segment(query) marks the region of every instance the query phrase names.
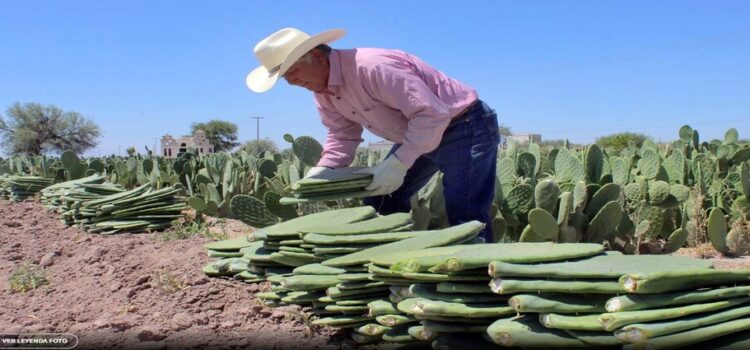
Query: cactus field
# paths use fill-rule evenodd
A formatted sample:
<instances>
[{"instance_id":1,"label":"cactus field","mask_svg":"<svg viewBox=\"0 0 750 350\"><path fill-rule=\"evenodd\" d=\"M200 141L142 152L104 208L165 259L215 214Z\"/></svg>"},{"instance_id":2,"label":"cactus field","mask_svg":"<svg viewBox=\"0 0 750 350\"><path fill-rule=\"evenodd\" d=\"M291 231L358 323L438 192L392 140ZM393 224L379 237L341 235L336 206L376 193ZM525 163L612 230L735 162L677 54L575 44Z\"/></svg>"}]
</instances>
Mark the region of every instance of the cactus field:
<instances>
[{"instance_id":1,"label":"cactus field","mask_svg":"<svg viewBox=\"0 0 750 350\"><path fill-rule=\"evenodd\" d=\"M508 141L498 153L494 202L490 213L494 244L476 236L486 225L475 221L448 226L439 172L412 199L412 212L382 215L360 203L371 177L355 171L378 163L387 153L360 149L351 167L302 179L319 159L322 147L313 137L285 135L290 151L279 154L218 153L200 156L190 150L170 159L147 154L122 157L83 158L67 150L58 157L14 157L0 160L0 248L4 255L0 275L9 286L0 296L14 311L0 316L0 328L82 334L86 341L146 346L289 348L298 345L313 348L400 348L453 349L478 347L666 349L713 346L741 348L750 342L750 147L732 127L721 139L705 140L687 124L676 131L674 141L659 144L649 140L616 151L595 145L551 147ZM191 226L204 232L181 239L166 239L187 232ZM44 301L59 302L69 313L58 311ZM211 339L194 345L198 337Z\"/></svg>"}]
</instances>

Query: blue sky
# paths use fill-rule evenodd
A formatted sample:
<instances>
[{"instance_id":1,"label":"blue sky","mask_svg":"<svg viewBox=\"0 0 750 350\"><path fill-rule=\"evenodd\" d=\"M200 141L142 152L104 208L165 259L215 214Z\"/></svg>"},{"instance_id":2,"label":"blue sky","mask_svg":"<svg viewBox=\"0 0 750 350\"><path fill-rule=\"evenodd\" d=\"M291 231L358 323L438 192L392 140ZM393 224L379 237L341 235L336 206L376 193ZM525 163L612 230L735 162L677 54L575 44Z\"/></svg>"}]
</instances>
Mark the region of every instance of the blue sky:
<instances>
[{"instance_id":1,"label":"blue sky","mask_svg":"<svg viewBox=\"0 0 750 350\"><path fill-rule=\"evenodd\" d=\"M256 42L280 28L292 26L312 34L331 28L345 28L349 33L333 47L382 47L409 51L451 76L469 84L499 113L500 121L516 132L541 133L544 139L567 138L574 142L587 143L602 135L622 131L642 132L662 141L676 138L678 127L688 122L700 131L703 138L721 138L728 127L737 127L742 138L750 135L750 1L337 1L74 1L3 1L0 12L0 116L14 102L38 102L76 111L94 120L105 131L99 146L87 155L106 155L133 145L141 149L166 133L180 135L188 133L190 123L218 119L237 123L241 140L255 139L256 125L253 116L262 116L260 133L284 148L283 134L310 135L322 140L326 136L308 91L281 83L265 95L252 93L244 85L244 75L259 64L251 52ZM377 136L365 134L365 142L381 140Z\"/></svg>"}]
</instances>

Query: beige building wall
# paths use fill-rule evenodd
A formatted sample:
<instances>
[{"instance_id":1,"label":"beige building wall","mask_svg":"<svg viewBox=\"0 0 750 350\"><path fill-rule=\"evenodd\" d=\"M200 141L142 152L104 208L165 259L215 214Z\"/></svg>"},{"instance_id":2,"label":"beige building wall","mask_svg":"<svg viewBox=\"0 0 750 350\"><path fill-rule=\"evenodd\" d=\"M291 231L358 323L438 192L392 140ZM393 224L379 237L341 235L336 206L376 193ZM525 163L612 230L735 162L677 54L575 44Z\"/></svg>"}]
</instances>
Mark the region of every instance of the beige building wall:
<instances>
[{"instance_id":1,"label":"beige building wall","mask_svg":"<svg viewBox=\"0 0 750 350\"><path fill-rule=\"evenodd\" d=\"M541 143L542 139L541 134L513 134L515 135L508 136L507 139L512 139L518 143L519 144L528 144L532 142L537 144Z\"/></svg>"},{"instance_id":2,"label":"beige building wall","mask_svg":"<svg viewBox=\"0 0 750 350\"><path fill-rule=\"evenodd\" d=\"M202 155L214 153L213 146L206 137L204 130L198 130L191 136L175 138L168 134L164 135L161 140L162 156L169 158L176 158L180 152L186 152L190 148L195 149L198 155Z\"/></svg>"}]
</instances>

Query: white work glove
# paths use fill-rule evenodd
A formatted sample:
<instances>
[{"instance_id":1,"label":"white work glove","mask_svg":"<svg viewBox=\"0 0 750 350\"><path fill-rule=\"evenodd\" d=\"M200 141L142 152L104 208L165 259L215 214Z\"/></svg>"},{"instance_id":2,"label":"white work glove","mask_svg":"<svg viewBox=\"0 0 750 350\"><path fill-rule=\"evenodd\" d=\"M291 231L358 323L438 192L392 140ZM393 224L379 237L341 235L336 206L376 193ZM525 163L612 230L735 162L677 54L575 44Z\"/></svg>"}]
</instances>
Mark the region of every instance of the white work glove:
<instances>
[{"instance_id":1,"label":"white work glove","mask_svg":"<svg viewBox=\"0 0 750 350\"><path fill-rule=\"evenodd\" d=\"M310 169L304 177L305 178L313 177L315 176L323 173L332 168L320 166L315 166Z\"/></svg>"},{"instance_id":2,"label":"white work glove","mask_svg":"<svg viewBox=\"0 0 750 350\"><path fill-rule=\"evenodd\" d=\"M368 187L364 188L369 191L374 191L373 195L383 195L392 193L402 185L408 168L395 156L391 155L382 162L372 167L360 170L358 173L368 173L373 175L373 181Z\"/></svg>"}]
</instances>

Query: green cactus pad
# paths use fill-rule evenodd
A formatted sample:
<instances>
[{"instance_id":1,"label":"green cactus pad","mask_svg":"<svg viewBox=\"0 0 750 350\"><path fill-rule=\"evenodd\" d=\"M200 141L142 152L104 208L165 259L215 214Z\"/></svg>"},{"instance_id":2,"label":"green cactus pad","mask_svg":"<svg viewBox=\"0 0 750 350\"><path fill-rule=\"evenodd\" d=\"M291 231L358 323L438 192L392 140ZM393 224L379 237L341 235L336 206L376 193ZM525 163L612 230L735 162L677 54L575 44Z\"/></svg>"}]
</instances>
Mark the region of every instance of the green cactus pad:
<instances>
[{"instance_id":1,"label":"green cactus pad","mask_svg":"<svg viewBox=\"0 0 750 350\"><path fill-rule=\"evenodd\" d=\"M515 182L516 174L516 164L514 160L507 157L502 157L498 162L496 171L498 180L499 180L500 184L512 184Z\"/></svg>"},{"instance_id":2,"label":"green cactus pad","mask_svg":"<svg viewBox=\"0 0 750 350\"><path fill-rule=\"evenodd\" d=\"M519 215L527 212L531 209L533 202L534 194L534 190L531 185L527 184L521 184L514 186L512 190L508 193L506 198L507 204L510 209L514 214Z\"/></svg>"},{"instance_id":3,"label":"green cactus pad","mask_svg":"<svg viewBox=\"0 0 750 350\"><path fill-rule=\"evenodd\" d=\"M534 208L529 212L528 217L529 223L534 232L541 238L541 241L551 241L558 242L559 227L556 220L547 210L539 208Z\"/></svg>"},{"instance_id":4,"label":"green cactus pad","mask_svg":"<svg viewBox=\"0 0 750 350\"><path fill-rule=\"evenodd\" d=\"M656 178L660 168L661 163L660 158L656 151L652 149L645 149L642 153L641 158L638 162L638 168L641 174L648 179L652 179Z\"/></svg>"},{"instance_id":5,"label":"green cactus pad","mask_svg":"<svg viewBox=\"0 0 750 350\"><path fill-rule=\"evenodd\" d=\"M555 179L559 182L572 182L585 180L586 175L586 171L581 161L576 158L565 148L561 148L555 159Z\"/></svg>"},{"instance_id":6,"label":"green cactus pad","mask_svg":"<svg viewBox=\"0 0 750 350\"><path fill-rule=\"evenodd\" d=\"M681 256L659 255L639 255L603 254L574 261L556 262L530 265L509 263L498 261L491 262L488 269L489 275L493 277L518 277L564 279L616 279L625 274L632 273L647 273L680 270L685 269L699 269L712 267L712 261Z\"/></svg>"},{"instance_id":7,"label":"green cactus pad","mask_svg":"<svg viewBox=\"0 0 750 350\"><path fill-rule=\"evenodd\" d=\"M499 317L513 315L517 312L505 302L499 303L487 303L477 304L453 303L449 302L432 300L418 297L413 300L407 301L411 304L410 313L416 316L432 316L449 317L478 318Z\"/></svg>"},{"instance_id":8,"label":"green cactus pad","mask_svg":"<svg viewBox=\"0 0 750 350\"><path fill-rule=\"evenodd\" d=\"M307 136L302 136L295 138L292 144L292 149L296 156L305 164L311 166L316 166L321 156L323 149L322 145L318 141L311 137Z\"/></svg>"},{"instance_id":9,"label":"green cactus pad","mask_svg":"<svg viewBox=\"0 0 750 350\"><path fill-rule=\"evenodd\" d=\"M734 128L730 128L725 132L724 143L727 144L732 144L737 143L737 142L739 138L738 131Z\"/></svg>"},{"instance_id":10,"label":"green cactus pad","mask_svg":"<svg viewBox=\"0 0 750 350\"><path fill-rule=\"evenodd\" d=\"M688 125L683 125L679 130L679 137L684 143L689 144L692 142L693 133L693 129Z\"/></svg>"},{"instance_id":11,"label":"green cactus pad","mask_svg":"<svg viewBox=\"0 0 750 350\"><path fill-rule=\"evenodd\" d=\"M626 199L631 202L638 202L644 199L644 197L640 187L637 183L631 183L626 185L623 189L624 194Z\"/></svg>"},{"instance_id":12,"label":"green cactus pad","mask_svg":"<svg viewBox=\"0 0 750 350\"><path fill-rule=\"evenodd\" d=\"M537 166L536 163L536 159L533 154L527 152L523 152L518 155L517 161L518 167L518 175L524 177L534 179L536 175L535 172Z\"/></svg>"},{"instance_id":13,"label":"green cactus pad","mask_svg":"<svg viewBox=\"0 0 750 350\"><path fill-rule=\"evenodd\" d=\"M726 240L727 232L727 222L725 218L724 213L720 208L715 208L710 211L708 221L708 225L707 229L710 242L717 251L724 253L728 253L728 249Z\"/></svg>"},{"instance_id":14,"label":"green cactus pad","mask_svg":"<svg viewBox=\"0 0 750 350\"><path fill-rule=\"evenodd\" d=\"M750 160L750 147L746 147L738 150L734 153L730 159L730 164L735 165L741 164Z\"/></svg>"},{"instance_id":15,"label":"green cactus pad","mask_svg":"<svg viewBox=\"0 0 750 350\"><path fill-rule=\"evenodd\" d=\"M662 165L666 172L670 183L684 183L685 179L685 172L686 166L685 157L681 151L677 150L673 150L670 155L670 156L665 159Z\"/></svg>"},{"instance_id":16,"label":"green cactus pad","mask_svg":"<svg viewBox=\"0 0 750 350\"><path fill-rule=\"evenodd\" d=\"M750 198L750 167L747 163L743 163L740 167L740 174L741 190L745 197Z\"/></svg>"},{"instance_id":17,"label":"green cactus pad","mask_svg":"<svg viewBox=\"0 0 750 350\"><path fill-rule=\"evenodd\" d=\"M412 223L411 215L407 213L396 213L388 215L378 216L371 219L350 224L330 225L326 223L318 226L305 228L299 230L303 235L309 233L315 233L327 235L346 235L365 234L383 232L388 232Z\"/></svg>"},{"instance_id":18,"label":"green cactus pad","mask_svg":"<svg viewBox=\"0 0 750 350\"><path fill-rule=\"evenodd\" d=\"M201 196L192 196L187 199L187 204L195 210L195 211L200 212L204 211L206 208L206 203Z\"/></svg>"},{"instance_id":19,"label":"green cactus pad","mask_svg":"<svg viewBox=\"0 0 750 350\"><path fill-rule=\"evenodd\" d=\"M664 247L664 253L667 254L673 253L683 246L684 246L687 241L688 237L688 231L681 228L676 229L668 238L667 242Z\"/></svg>"},{"instance_id":20,"label":"green cactus pad","mask_svg":"<svg viewBox=\"0 0 750 350\"><path fill-rule=\"evenodd\" d=\"M281 195L275 192L266 192L263 197L263 201L267 208L269 212L283 220L289 220L298 217L297 208L293 206L283 205L279 203L279 202L282 197Z\"/></svg>"},{"instance_id":21,"label":"green cactus pad","mask_svg":"<svg viewBox=\"0 0 750 350\"><path fill-rule=\"evenodd\" d=\"M546 243L512 243L484 244L457 252L444 259L444 261L430 269L431 272L439 273L465 271L480 268L486 268L491 261L500 261L522 263L527 263L547 261L556 261L596 255L602 252L604 248L601 244L582 243L570 244L558 244Z\"/></svg>"},{"instance_id":22,"label":"green cactus pad","mask_svg":"<svg viewBox=\"0 0 750 350\"><path fill-rule=\"evenodd\" d=\"M325 261L322 265L338 267L353 265L359 265L370 261L371 258L387 253L394 253L400 251L405 251L421 249L447 245L475 236L480 230L484 228L484 224L477 221L472 221L463 224L436 231L432 231L431 235L422 235L396 242L389 243L371 248L361 251Z\"/></svg>"},{"instance_id":23,"label":"green cactus pad","mask_svg":"<svg viewBox=\"0 0 750 350\"><path fill-rule=\"evenodd\" d=\"M670 187L668 183L663 181L650 181L648 191L649 202L654 205L660 204L666 200L670 193Z\"/></svg>"},{"instance_id":24,"label":"green cactus pad","mask_svg":"<svg viewBox=\"0 0 750 350\"><path fill-rule=\"evenodd\" d=\"M576 182L572 191L573 193L574 210L580 212L584 210L588 201L588 194L586 184L582 181Z\"/></svg>"},{"instance_id":25,"label":"green cactus pad","mask_svg":"<svg viewBox=\"0 0 750 350\"><path fill-rule=\"evenodd\" d=\"M619 158L614 158L614 161L612 161L612 167L611 171L614 183L624 186L629 183L630 177L630 162L626 159L617 157Z\"/></svg>"},{"instance_id":26,"label":"green cactus pad","mask_svg":"<svg viewBox=\"0 0 750 350\"><path fill-rule=\"evenodd\" d=\"M539 323L535 315L527 315L523 317L502 318L494 322L488 327L487 332L490 339L495 343L503 347L536 348L585 348L586 344L562 330L546 328Z\"/></svg>"},{"instance_id":27,"label":"green cactus pad","mask_svg":"<svg viewBox=\"0 0 750 350\"><path fill-rule=\"evenodd\" d=\"M596 191L587 206L584 212L588 215L589 219L593 219L602 208L608 203L612 201L618 201L620 197L621 193L621 187L614 183L604 184L598 191Z\"/></svg>"},{"instance_id":28,"label":"green cactus pad","mask_svg":"<svg viewBox=\"0 0 750 350\"><path fill-rule=\"evenodd\" d=\"M251 242L244 236L226 240L212 242L203 246L207 249L221 251L239 251L243 248L254 249L260 248L262 246L262 242Z\"/></svg>"},{"instance_id":29,"label":"green cactus pad","mask_svg":"<svg viewBox=\"0 0 750 350\"><path fill-rule=\"evenodd\" d=\"M273 178L277 172L278 168L275 162L271 160L265 159L260 159L258 163L257 170L261 176L269 178Z\"/></svg>"},{"instance_id":30,"label":"green cactus pad","mask_svg":"<svg viewBox=\"0 0 750 350\"><path fill-rule=\"evenodd\" d=\"M277 217L270 212L266 207L263 201L248 195L236 195L231 200L230 205L233 216L242 221L242 222L251 226L260 228L276 224L278 221Z\"/></svg>"},{"instance_id":31,"label":"green cactus pad","mask_svg":"<svg viewBox=\"0 0 750 350\"><path fill-rule=\"evenodd\" d=\"M642 208L640 217L642 221L648 221L648 225L644 225L645 229L642 233L644 238L648 240L654 240L661 234L663 226L664 218L664 210L658 207L650 206ZM636 230L636 235L638 235L641 224L639 224Z\"/></svg>"},{"instance_id":32,"label":"green cactus pad","mask_svg":"<svg viewBox=\"0 0 750 350\"><path fill-rule=\"evenodd\" d=\"M614 201L610 201L602 207L590 223L583 237L583 242L600 243L606 240L611 241L616 230L616 225L613 223L619 223L623 214L622 210L618 202Z\"/></svg>"},{"instance_id":33,"label":"green cactus pad","mask_svg":"<svg viewBox=\"0 0 750 350\"><path fill-rule=\"evenodd\" d=\"M678 184L672 184L671 186L670 184L669 194L670 194L676 198L678 202L682 203L688 200L691 190L690 188L684 185Z\"/></svg>"},{"instance_id":34,"label":"green cactus pad","mask_svg":"<svg viewBox=\"0 0 750 350\"><path fill-rule=\"evenodd\" d=\"M558 225L567 225L569 215L574 211L573 202L573 193L569 192L563 192L560 196L560 204L557 216L557 221Z\"/></svg>"},{"instance_id":35,"label":"green cactus pad","mask_svg":"<svg viewBox=\"0 0 750 350\"><path fill-rule=\"evenodd\" d=\"M598 183L604 172L604 166L605 164L604 155L600 147L595 144L591 144L588 148L586 152L586 177L588 182L594 183Z\"/></svg>"},{"instance_id":36,"label":"green cactus pad","mask_svg":"<svg viewBox=\"0 0 750 350\"><path fill-rule=\"evenodd\" d=\"M737 219L743 218L746 220L750 220L750 199L746 196L743 195L736 198L732 204L731 208L732 218Z\"/></svg>"},{"instance_id":37,"label":"green cactus pad","mask_svg":"<svg viewBox=\"0 0 750 350\"><path fill-rule=\"evenodd\" d=\"M541 208L547 211L552 215L557 205L557 200L560 194L560 189L556 182L550 179L546 179L539 182L536 186L534 190L534 194L535 204L537 208Z\"/></svg>"},{"instance_id":38,"label":"green cactus pad","mask_svg":"<svg viewBox=\"0 0 750 350\"><path fill-rule=\"evenodd\" d=\"M324 223L332 225L343 224L347 224L362 221L374 217L376 213L375 209L369 206L357 207L326 211L318 213L306 215L265 228L262 231L270 238L280 239L286 237L300 237L299 231L306 228L314 226L318 226Z\"/></svg>"}]
</instances>

